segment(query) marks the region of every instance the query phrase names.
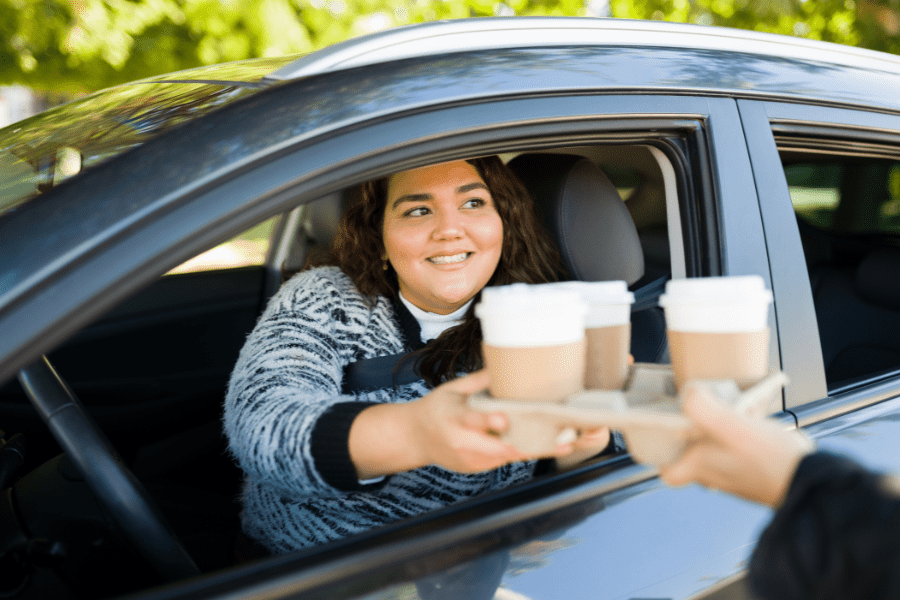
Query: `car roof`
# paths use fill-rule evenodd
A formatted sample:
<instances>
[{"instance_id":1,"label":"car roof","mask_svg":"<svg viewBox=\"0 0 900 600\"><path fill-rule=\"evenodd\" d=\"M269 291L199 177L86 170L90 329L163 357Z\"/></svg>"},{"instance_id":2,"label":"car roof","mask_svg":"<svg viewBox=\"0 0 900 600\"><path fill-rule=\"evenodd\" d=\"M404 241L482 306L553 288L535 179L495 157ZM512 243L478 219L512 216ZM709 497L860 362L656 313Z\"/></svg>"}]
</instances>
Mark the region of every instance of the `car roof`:
<instances>
[{"instance_id":1,"label":"car roof","mask_svg":"<svg viewBox=\"0 0 900 600\"><path fill-rule=\"evenodd\" d=\"M900 56L849 46L795 37L729 28L656 21L582 17L484 17L438 21L395 28L344 41L300 58L267 75L265 79L290 80L333 71L411 58L466 51L559 46L610 46L683 48L751 54L817 62L900 73Z\"/></svg>"}]
</instances>

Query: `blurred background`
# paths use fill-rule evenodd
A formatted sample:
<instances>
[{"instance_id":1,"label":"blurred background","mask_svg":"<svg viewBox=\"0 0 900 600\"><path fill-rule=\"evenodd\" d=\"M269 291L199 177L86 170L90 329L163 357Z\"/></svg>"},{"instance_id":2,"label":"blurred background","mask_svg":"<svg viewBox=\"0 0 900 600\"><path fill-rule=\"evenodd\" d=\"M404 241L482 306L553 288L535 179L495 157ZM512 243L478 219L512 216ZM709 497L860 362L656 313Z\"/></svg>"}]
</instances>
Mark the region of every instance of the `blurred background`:
<instances>
[{"instance_id":1,"label":"blurred background","mask_svg":"<svg viewBox=\"0 0 900 600\"><path fill-rule=\"evenodd\" d=\"M555 15L649 19L723 26L792 35L896 53L900 53L900 0L0 0L0 127L60 103L112 85L182 69L242 59L310 52L349 38L392 27L430 20L521 15Z\"/></svg>"}]
</instances>

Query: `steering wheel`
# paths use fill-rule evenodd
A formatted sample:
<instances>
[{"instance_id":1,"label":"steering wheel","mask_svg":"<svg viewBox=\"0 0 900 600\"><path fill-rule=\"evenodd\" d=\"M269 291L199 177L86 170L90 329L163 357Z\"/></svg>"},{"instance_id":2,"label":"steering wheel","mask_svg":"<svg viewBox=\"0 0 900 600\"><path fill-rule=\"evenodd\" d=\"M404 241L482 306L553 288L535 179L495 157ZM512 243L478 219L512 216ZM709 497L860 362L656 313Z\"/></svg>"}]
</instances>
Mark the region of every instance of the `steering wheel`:
<instances>
[{"instance_id":1,"label":"steering wheel","mask_svg":"<svg viewBox=\"0 0 900 600\"><path fill-rule=\"evenodd\" d=\"M97 425L47 359L44 357L20 371L18 378L34 406L58 443L79 471L88 485L132 546L169 582L198 575L199 569L181 544L142 484L119 459L114 449Z\"/></svg>"}]
</instances>

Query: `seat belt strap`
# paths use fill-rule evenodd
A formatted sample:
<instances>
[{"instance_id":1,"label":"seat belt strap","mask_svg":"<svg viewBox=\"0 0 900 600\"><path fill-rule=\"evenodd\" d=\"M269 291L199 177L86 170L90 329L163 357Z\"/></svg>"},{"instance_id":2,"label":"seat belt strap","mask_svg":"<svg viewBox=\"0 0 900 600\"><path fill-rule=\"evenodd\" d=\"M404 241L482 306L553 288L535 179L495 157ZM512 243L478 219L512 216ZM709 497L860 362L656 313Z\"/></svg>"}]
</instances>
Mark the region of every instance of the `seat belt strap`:
<instances>
[{"instance_id":1,"label":"seat belt strap","mask_svg":"<svg viewBox=\"0 0 900 600\"><path fill-rule=\"evenodd\" d=\"M664 292L666 283L669 279L669 276L663 276L633 291L634 297L634 302L631 308L632 313L659 306L659 298Z\"/></svg>"},{"instance_id":2,"label":"seat belt strap","mask_svg":"<svg viewBox=\"0 0 900 600\"><path fill-rule=\"evenodd\" d=\"M400 353L359 360L348 364L344 368L343 373L342 394L363 393L381 389L404 385L423 380L417 369L417 361L412 359L411 353ZM411 360L402 360L408 356Z\"/></svg>"}]
</instances>

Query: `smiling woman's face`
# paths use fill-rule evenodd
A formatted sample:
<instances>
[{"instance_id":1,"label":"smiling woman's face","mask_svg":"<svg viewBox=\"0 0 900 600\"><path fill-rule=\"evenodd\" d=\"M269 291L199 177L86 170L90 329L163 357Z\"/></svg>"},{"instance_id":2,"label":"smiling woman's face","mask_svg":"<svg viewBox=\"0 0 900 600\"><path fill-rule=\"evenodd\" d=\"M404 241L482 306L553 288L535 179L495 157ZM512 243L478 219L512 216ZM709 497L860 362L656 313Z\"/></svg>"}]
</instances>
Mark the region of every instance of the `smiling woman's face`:
<instances>
[{"instance_id":1,"label":"smiling woman's face","mask_svg":"<svg viewBox=\"0 0 900 600\"><path fill-rule=\"evenodd\" d=\"M473 166L463 160L400 172L389 178L383 230L383 239L388 259L397 273L400 291L409 302L426 311L441 314L453 312L477 294L491 278L499 262L503 239L503 225L487 186Z\"/></svg>"}]
</instances>

